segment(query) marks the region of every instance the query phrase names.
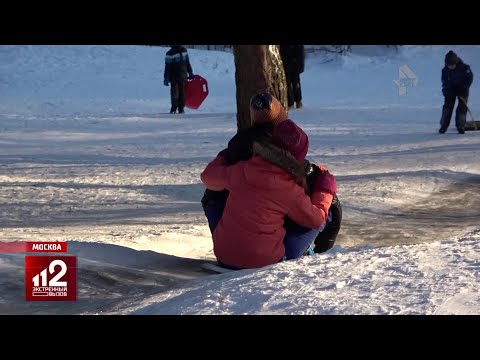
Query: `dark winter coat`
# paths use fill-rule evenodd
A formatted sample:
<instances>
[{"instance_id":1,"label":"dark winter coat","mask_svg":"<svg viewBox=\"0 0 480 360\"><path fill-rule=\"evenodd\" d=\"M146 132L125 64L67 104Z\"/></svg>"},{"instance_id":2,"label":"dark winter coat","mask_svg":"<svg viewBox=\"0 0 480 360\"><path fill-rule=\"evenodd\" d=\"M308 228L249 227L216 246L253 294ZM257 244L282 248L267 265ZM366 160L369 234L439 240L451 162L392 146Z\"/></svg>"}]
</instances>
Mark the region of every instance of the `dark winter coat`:
<instances>
[{"instance_id":1,"label":"dark winter coat","mask_svg":"<svg viewBox=\"0 0 480 360\"><path fill-rule=\"evenodd\" d=\"M447 67L447 63L442 70L442 92L444 96L453 96L466 95L473 81L473 74L469 65L465 64L460 58L455 69L452 70Z\"/></svg>"},{"instance_id":2,"label":"dark winter coat","mask_svg":"<svg viewBox=\"0 0 480 360\"><path fill-rule=\"evenodd\" d=\"M280 45L280 53L286 74L288 77L290 74L293 76L300 74L304 72L305 58L305 52L304 45Z\"/></svg>"},{"instance_id":3,"label":"dark winter coat","mask_svg":"<svg viewBox=\"0 0 480 360\"><path fill-rule=\"evenodd\" d=\"M186 48L182 46L178 45L173 45L170 50L166 53L165 62L164 80L171 82L175 81L180 82L185 82L188 76L193 76L193 71L189 59L188 53Z\"/></svg>"}]
</instances>

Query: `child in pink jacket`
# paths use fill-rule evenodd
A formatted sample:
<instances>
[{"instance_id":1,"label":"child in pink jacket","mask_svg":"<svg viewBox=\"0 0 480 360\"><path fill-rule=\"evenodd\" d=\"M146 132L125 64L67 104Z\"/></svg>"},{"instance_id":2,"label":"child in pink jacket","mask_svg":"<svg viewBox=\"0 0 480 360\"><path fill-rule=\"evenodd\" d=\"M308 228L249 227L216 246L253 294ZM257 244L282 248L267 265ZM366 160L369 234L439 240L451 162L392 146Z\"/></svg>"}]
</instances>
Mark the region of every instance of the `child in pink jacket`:
<instances>
[{"instance_id":1,"label":"child in pink jacket","mask_svg":"<svg viewBox=\"0 0 480 360\"><path fill-rule=\"evenodd\" d=\"M213 233L214 252L220 264L235 268L257 268L276 263L285 258L284 240L286 231L283 225L287 216L297 224L310 229L318 229L311 233L310 245L326 221L331 203L336 189L334 176L327 177L325 181L316 183L311 197L305 194L304 188L297 184L291 175L279 167L268 162L259 156L227 166L224 158L226 151L224 150L208 165L201 175L201 180L209 189L219 191L227 189L229 193L223 214ZM272 140L277 139L286 144L287 149L299 162L303 162L308 151L308 136L290 119L279 124L276 134L272 135Z\"/></svg>"},{"instance_id":2,"label":"child in pink jacket","mask_svg":"<svg viewBox=\"0 0 480 360\"><path fill-rule=\"evenodd\" d=\"M336 199L336 179L325 167L312 164L304 160L305 156L297 144L302 143L304 137L308 140L307 136L292 120L288 120L283 123L275 126L272 135L272 143L283 149L288 150L296 159L300 163L306 162L312 174L307 175L306 182L304 188L309 195L313 195L317 192L326 192L332 195L334 200ZM313 229L294 222L287 218L284 226L287 232L284 241L286 252L285 256L287 260L298 258L305 254L307 248L309 254L323 252L331 248L335 241L336 235L335 231L339 230L341 219L341 208L338 202L334 210L336 218L332 220L331 213L329 219L329 227L325 230L325 223L319 228ZM256 153L271 163L274 159L264 150ZM331 202L328 210L332 211ZM336 221L335 225L332 221Z\"/></svg>"}]
</instances>

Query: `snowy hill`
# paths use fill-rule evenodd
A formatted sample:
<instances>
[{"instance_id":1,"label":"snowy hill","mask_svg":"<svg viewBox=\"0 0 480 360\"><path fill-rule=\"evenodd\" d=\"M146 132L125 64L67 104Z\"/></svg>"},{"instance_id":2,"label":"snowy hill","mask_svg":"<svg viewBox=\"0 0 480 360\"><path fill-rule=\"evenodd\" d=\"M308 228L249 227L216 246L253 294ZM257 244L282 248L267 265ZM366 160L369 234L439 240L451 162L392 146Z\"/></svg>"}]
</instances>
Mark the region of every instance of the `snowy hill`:
<instances>
[{"instance_id":1,"label":"snowy hill","mask_svg":"<svg viewBox=\"0 0 480 360\"><path fill-rule=\"evenodd\" d=\"M208 78L210 95L198 111L190 110L184 115L169 116L169 88L162 85L165 48L138 46L0 46L0 241L27 240L69 241L69 254L78 256L78 301L74 303L24 302L24 254L0 253L0 313L245 314L479 314L480 159L480 131L457 135L453 123L445 136L437 134L441 109L440 73L445 52L453 48L476 74L480 66L480 46L404 46L397 52L382 52L370 47L354 48L353 54L325 64L319 57L309 56L302 79L305 109L292 111L290 116L308 132L311 143L308 158L329 168L336 175L345 215L337 246L328 253L260 269L210 277L198 268L203 259L213 259L209 230L199 202L204 190L198 174L235 133L235 85L232 53L189 50L194 72ZM399 69L407 64L419 79L401 95L394 81L399 78ZM480 114L479 83L475 78L469 101L474 114Z\"/></svg>"}]
</instances>

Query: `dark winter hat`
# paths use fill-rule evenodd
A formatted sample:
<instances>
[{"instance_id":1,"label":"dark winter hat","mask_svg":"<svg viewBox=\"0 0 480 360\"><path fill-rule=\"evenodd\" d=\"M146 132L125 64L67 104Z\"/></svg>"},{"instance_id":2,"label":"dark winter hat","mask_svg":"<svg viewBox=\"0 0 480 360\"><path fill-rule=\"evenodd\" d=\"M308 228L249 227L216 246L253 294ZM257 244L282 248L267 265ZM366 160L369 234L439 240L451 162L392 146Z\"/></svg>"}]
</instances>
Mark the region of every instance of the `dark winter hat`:
<instances>
[{"instance_id":1,"label":"dark winter hat","mask_svg":"<svg viewBox=\"0 0 480 360\"><path fill-rule=\"evenodd\" d=\"M307 134L297 125L291 120L287 119L274 127L272 135L272 142L279 147L288 151L295 157L297 161L302 162L305 160L306 155L308 151L309 142Z\"/></svg>"},{"instance_id":2,"label":"dark winter hat","mask_svg":"<svg viewBox=\"0 0 480 360\"><path fill-rule=\"evenodd\" d=\"M459 59L456 53L451 50L446 54L445 59L445 63L448 65L454 65L458 63L459 61Z\"/></svg>"},{"instance_id":3,"label":"dark winter hat","mask_svg":"<svg viewBox=\"0 0 480 360\"><path fill-rule=\"evenodd\" d=\"M274 125L279 123L288 119L288 115L284 108L279 101L275 97L268 93L264 92L252 96L250 103L250 109L251 119L253 124L270 123Z\"/></svg>"}]
</instances>

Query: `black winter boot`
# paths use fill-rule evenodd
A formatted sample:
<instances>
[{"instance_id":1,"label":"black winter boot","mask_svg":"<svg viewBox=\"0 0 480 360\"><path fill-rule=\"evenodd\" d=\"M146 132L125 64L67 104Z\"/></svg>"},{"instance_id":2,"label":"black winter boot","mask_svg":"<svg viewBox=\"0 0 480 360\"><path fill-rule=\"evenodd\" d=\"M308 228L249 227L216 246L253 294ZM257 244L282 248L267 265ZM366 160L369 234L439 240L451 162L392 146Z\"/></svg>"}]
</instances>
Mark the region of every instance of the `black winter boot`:
<instances>
[{"instance_id":1,"label":"black winter boot","mask_svg":"<svg viewBox=\"0 0 480 360\"><path fill-rule=\"evenodd\" d=\"M342 217L342 207L340 201L335 193L330 210L332 217L332 221L328 224L322 232L321 231L315 240L315 244L314 253L321 253L325 252L333 247L335 243L336 239L341 227Z\"/></svg>"}]
</instances>

